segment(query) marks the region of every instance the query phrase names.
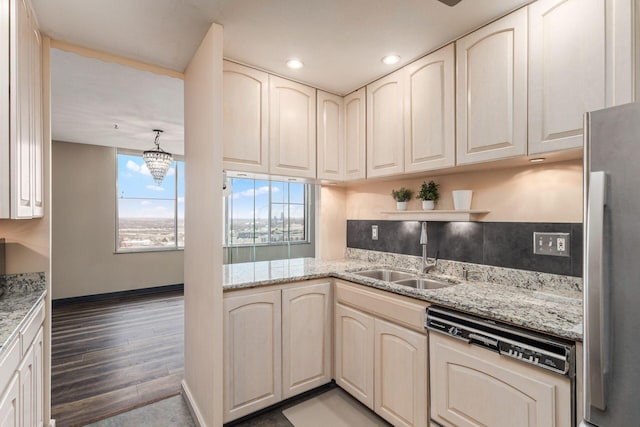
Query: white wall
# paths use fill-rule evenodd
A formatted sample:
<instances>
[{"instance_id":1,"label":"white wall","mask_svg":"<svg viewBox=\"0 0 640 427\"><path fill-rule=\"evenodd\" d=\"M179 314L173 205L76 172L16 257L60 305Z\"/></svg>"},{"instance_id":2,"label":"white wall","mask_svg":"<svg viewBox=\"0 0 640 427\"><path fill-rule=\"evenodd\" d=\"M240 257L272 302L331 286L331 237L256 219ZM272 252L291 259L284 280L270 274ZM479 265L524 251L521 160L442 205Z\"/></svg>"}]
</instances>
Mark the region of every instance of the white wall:
<instances>
[{"instance_id":1,"label":"white wall","mask_svg":"<svg viewBox=\"0 0 640 427\"><path fill-rule=\"evenodd\" d=\"M184 283L183 251L176 251L115 254L116 198L116 148L73 143L53 142L52 157L52 245L53 299L81 296Z\"/></svg>"}]
</instances>

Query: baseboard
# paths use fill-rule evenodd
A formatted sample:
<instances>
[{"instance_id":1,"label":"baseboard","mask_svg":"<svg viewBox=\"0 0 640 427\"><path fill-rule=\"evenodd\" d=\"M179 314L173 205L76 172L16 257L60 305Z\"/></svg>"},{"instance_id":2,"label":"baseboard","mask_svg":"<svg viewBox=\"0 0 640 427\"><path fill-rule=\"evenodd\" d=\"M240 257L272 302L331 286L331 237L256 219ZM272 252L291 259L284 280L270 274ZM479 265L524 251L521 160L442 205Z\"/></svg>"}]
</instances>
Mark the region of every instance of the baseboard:
<instances>
[{"instance_id":1,"label":"baseboard","mask_svg":"<svg viewBox=\"0 0 640 427\"><path fill-rule=\"evenodd\" d=\"M131 297L176 291L184 291L184 284L174 284L172 285L168 285L122 291L74 297L57 299L52 300L52 307L55 308L65 305L86 302L92 302Z\"/></svg>"},{"instance_id":2,"label":"baseboard","mask_svg":"<svg viewBox=\"0 0 640 427\"><path fill-rule=\"evenodd\" d=\"M198 427L207 427L206 423L199 410L185 381L186 380L182 380L181 383L183 394L184 399L191 414L193 419Z\"/></svg>"}]
</instances>

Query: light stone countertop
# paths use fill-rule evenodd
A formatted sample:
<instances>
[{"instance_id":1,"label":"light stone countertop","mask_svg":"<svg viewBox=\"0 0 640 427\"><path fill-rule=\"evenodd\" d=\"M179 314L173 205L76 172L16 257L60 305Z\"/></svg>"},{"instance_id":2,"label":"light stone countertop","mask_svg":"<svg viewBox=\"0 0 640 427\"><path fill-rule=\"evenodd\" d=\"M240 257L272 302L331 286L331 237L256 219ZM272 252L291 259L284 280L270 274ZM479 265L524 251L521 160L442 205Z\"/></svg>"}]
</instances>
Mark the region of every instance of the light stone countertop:
<instances>
[{"instance_id":1,"label":"light stone countertop","mask_svg":"<svg viewBox=\"0 0 640 427\"><path fill-rule=\"evenodd\" d=\"M24 323L31 314L39 302L45 297L46 289L44 273L29 273L25 274L18 274L1 276L0 285L4 290L4 294L0 298L0 359L4 352L22 327Z\"/></svg>"},{"instance_id":2,"label":"light stone countertop","mask_svg":"<svg viewBox=\"0 0 640 427\"><path fill-rule=\"evenodd\" d=\"M455 286L440 289L422 290L373 279L366 278L352 273L361 270L384 266L360 260L324 261L312 258L230 264L224 266L223 290L228 291L326 277L333 277L430 302L441 306L459 310L472 314L572 340L582 341L582 298L573 297L496 283L463 281L451 276L435 275L431 277L458 282Z\"/></svg>"}]
</instances>

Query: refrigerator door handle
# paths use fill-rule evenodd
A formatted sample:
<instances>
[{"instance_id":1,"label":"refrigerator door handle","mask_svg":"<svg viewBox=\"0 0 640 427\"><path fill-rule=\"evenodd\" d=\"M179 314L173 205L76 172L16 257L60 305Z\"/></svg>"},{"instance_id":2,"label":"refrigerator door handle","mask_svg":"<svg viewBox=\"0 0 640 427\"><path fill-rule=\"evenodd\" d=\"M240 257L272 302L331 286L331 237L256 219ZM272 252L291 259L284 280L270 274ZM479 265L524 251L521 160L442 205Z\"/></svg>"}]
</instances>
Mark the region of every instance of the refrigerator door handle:
<instances>
[{"instance_id":1,"label":"refrigerator door handle","mask_svg":"<svg viewBox=\"0 0 640 427\"><path fill-rule=\"evenodd\" d=\"M584 288L585 292L584 311L584 337L585 345L584 382L585 386L584 403L585 419L590 420L591 407L601 410L606 410L605 377L608 353L607 343L608 315L606 307L606 301L604 277L604 249L603 245L604 229L604 210L606 202L606 191L607 177L605 172L599 171L589 173L586 223L585 266Z\"/></svg>"}]
</instances>

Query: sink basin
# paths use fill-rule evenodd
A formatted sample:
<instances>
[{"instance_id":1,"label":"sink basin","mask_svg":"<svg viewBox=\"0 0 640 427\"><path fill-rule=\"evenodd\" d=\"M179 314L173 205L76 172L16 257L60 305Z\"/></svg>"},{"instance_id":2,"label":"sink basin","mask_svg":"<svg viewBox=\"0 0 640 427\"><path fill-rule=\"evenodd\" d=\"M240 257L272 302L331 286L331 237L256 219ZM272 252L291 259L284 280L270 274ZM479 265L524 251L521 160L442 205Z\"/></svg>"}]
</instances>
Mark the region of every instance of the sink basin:
<instances>
[{"instance_id":1,"label":"sink basin","mask_svg":"<svg viewBox=\"0 0 640 427\"><path fill-rule=\"evenodd\" d=\"M391 282L413 278L414 274L392 270L386 269L374 269L365 271L355 272L354 274L378 280L386 281Z\"/></svg>"},{"instance_id":2,"label":"sink basin","mask_svg":"<svg viewBox=\"0 0 640 427\"><path fill-rule=\"evenodd\" d=\"M418 289L436 289L453 286L456 284L443 281L426 278L409 278L411 279L398 280L393 283L400 285L410 287Z\"/></svg>"}]
</instances>

